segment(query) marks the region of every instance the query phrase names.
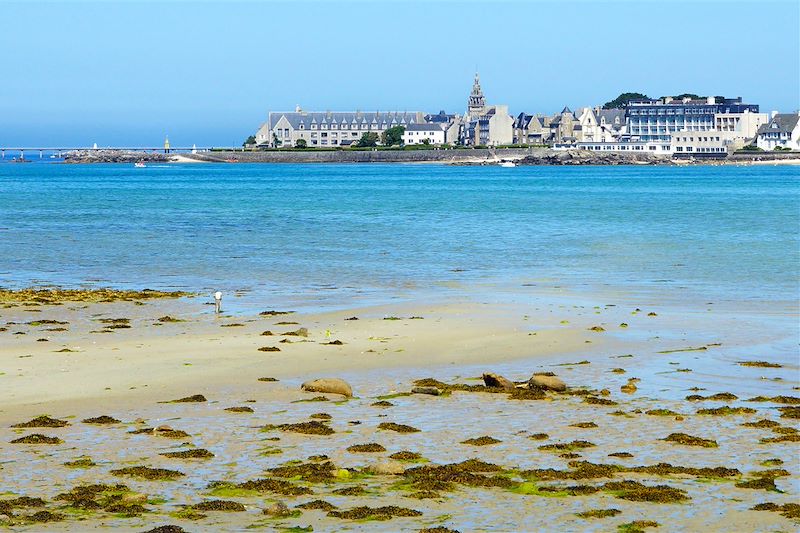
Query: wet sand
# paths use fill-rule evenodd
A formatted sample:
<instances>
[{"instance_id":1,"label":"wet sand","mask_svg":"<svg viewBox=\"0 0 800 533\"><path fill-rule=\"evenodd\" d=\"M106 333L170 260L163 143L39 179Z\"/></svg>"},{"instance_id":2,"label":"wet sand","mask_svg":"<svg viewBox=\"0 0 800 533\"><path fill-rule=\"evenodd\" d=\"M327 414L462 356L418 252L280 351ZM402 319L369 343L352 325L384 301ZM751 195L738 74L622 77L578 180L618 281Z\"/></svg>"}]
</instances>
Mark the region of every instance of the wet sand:
<instances>
[{"instance_id":1,"label":"wet sand","mask_svg":"<svg viewBox=\"0 0 800 533\"><path fill-rule=\"evenodd\" d=\"M202 298L132 302L3 307L0 340L0 524L20 531L116 529L142 532L169 523L190 531L263 529L295 531L374 530L392 531L444 527L459 531L608 530L636 531L634 520L655 521L661 531L795 531L798 525L796 507L751 509L761 503L796 504L800 485L797 445L798 364L794 305L765 306L746 313L738 305L638 305L621 297L588 302L570 297L534 296L524 300L500 296L361 308L327 313L215 317ZM552 372L568 384L566 393L535 391L527 396L480 387L484 371L503 375L524 391L533 372ZM353 387L354 398L300 391L303 380L340 376ZM441 395L409 394L418 379L434 377ZM10 427L46 414L52 427ZM206 449L205 459L161 455ZM286 503L285 517L263 514L277 502ZM378 427L386 423L404 424L420 431L400 432ZM37 434L56 443L11 443ZM320 499L336 509L297 508ZM164 403L200 394L206 401ZM324 434L296 433L294 423L302 427ZM79 490L75 487L100 483L110 486ZM104 415L108 424L83 422ZM742 362L765 362L769 365L743 366Z\"/></svg>"}]
</instances>

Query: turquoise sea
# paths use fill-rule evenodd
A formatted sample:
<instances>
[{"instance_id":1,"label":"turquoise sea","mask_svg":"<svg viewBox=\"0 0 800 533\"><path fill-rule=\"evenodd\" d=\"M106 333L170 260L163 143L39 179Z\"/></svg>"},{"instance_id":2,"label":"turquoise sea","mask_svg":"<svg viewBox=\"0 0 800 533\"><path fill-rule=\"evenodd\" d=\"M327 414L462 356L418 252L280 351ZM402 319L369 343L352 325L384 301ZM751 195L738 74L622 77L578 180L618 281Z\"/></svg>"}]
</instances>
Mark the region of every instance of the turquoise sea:
<instances>
[{"instance_id":1,"label":"turquoise sea","mask_svg":"<svg viewBox=\"0 0 800 533\"><path fill-rule=\"evenodd\" d=\"M457 291L461 287L523 284L586 289L600 288L731 301L796 301L800 294L800 168L788 166L596 167L464 167L433 165L294 165L220 164L160 165L139 169L129 165L0 164L0 286L19 287L41 284L143 288L238 292L249 298L298 307L330 307L379 302L424 291Z\"/></svg>"}]
</instances>

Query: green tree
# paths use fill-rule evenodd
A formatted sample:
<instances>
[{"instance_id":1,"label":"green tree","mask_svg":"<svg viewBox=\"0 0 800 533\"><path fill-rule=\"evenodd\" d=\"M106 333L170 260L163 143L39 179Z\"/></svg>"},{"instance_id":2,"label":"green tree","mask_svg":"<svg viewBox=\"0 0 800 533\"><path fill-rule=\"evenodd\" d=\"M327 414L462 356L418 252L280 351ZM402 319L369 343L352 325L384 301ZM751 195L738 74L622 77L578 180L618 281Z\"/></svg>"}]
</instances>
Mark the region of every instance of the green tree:
<instances>
[{"instance_id":1,"label":"green tree","mask_svg":"<svg viewBox=\"0 0 800 533\"><path fill-rule=\"evenodd\" d=\"M705 98L693 93L684 93L682 94L671 97L676 100L682 100L685 98L693 99L693 100Z\"/></svg>"},{"instance_id":2,"label":"green tree","mask_svg":"<svg viewBox=\"0 0 800 533\"><path fill-rule=\"evenodd\" d=\"M295 146L293 147L301 149L307 148L307 141L304 139L300 138L295 142Z\"/></svg>"},{"instance_id":3,"label":"green tree","mask_svg":"<svg viewBox=\"0 0 800 533\"><path fill-rule=\"evenodd\" d=\"M243 143L242 146L252 145L256 144L256 139L254 135L250 135Z\"/></svg>"},{"instance_id":4,"label":"green tree","mask_svg":"<svg viewBox=\"0 0 800 533\"><path fill-rule=\"evenodd\" d=\"M356 142L356 147L362 148L367 147L376 147L379 139L377 132L365 132L360 139Z\"/></svg>"},{"instance_id":5,"label":"green tree","mask_svg":"<svg viewBox=\"0 0 800 533\"><path fill-rule=\"evenodd\" d=\"M422 144L428 146L432 143L431 142L429 138L426 138L422 140Z\"/></svg>"},{"instance_id":6,"label":"green tree","mask_svg":"<svg viewBox=\"0 0 800 533\"><path fill-rule=\"evenodd\" d=\"M611 101L607 102L603 105L603 109L614 109L623 108L627 105L629 101L633 100L644 99L649 99L647 95L641 93L631 92L627 92L619 95L618 97Z\"/></svg>"},{"instance_id":7,"label":"green tree","mask_svg":"<svg viewBox=\"0 0 800 533\"><path fill-rule=\"evenodd\" d=\"M381 143L386 146L401 145L403 141L402 142L402 137L405 131L405 126L394 126L384 131L381 135Z\"/></svg>"}]
</instances>

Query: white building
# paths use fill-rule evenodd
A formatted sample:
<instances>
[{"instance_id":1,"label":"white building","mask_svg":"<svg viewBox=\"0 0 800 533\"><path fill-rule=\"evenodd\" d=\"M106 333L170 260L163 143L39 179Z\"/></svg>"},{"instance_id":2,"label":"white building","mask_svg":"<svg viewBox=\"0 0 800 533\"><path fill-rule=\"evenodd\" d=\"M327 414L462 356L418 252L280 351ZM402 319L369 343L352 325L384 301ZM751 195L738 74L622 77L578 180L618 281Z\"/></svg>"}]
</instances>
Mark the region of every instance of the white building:
<instances>
[{"instance_id":1,"label":"white building","mask_svg":"<svg viewBox=\"0 0 800 533\"><path fill-rule=\"evenodd\" d=\"M800 115L796 114L782 114L774 113L770 121L766 124L760 127L757 133L757 147L766 150L774 150L778 148L796 150L800 150Z\"/></svg>"},{"instance_id":2,"label":"white building","mask_svg":"<svg viewBox=\"0 0 800 533\"><path fill-rule=\"evenodd\" d=\"M553 145L553 150L561 150L580 149L607 153L611 152L628 153L648 153L658 155L669 155L673 154L671 144L667 142L650 141L648 142L640 141L625 141L603 142L599 141L595 142L562 143Z\"/></svg>"},{"instance_id":3,"label":"white building","mask_svg":"<svg viewBox=\"0 0 800 533\"><path fill-rule=\"evenodd\" d=\"M411 124L406 127L402 137L404 145L428 144L433 145L441 145L446 143L446 133L440 124L434 123L426 123L422 124Z\"/></svg>"},{"instance_id":4,"label":"white building","mask_svg":"<svg viewBox=\"0 0 800 533\"><path fill-rule=\"evenodd\" d=\"M413 124L425 122L423 112L306 112L298 107L295 112L270 112L266 123L261 126L256 134L256 144L260 146L285 147L295 147L301 139L309 147L325 147L348 146L358 141L364 133L373 132L380 135L389 128L397 126L407 127Z\"/></svg>"}]
</instances>

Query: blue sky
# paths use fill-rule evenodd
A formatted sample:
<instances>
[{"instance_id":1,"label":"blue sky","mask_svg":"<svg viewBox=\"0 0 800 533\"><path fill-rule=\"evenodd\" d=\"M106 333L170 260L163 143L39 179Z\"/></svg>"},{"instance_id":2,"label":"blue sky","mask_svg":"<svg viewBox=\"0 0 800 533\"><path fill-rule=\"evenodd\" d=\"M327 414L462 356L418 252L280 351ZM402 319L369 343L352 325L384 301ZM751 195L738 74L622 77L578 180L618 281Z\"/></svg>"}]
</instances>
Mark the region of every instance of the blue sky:
<instances>
[{"instance_id":1,"label":"blue sky","mask_svg":"<svg viewBox=\"0 0 800 533\"><path fill-rule=\"evenodd\" d=\"M522 111L552 113L562 108L601 104L628 90L656 96L686 92L743 97L767 110L796 111L800 104L800 3L795 0L743 2L667 2L422 1L342 2L330 0L281 2L0 2L0 45L4 58L0 75L0 145L157 146L168 133L173 145L221 146L239 144L263 122L268 111L293 109L297 103L310 110L410 110L463 112L476 67L489 103L508 103L512 115Z\"/></svg>"}]
</instances>

